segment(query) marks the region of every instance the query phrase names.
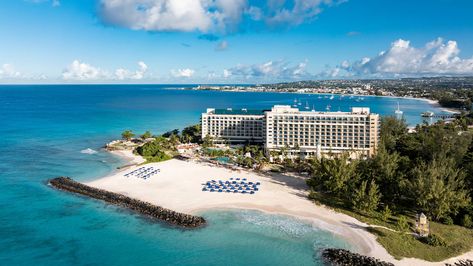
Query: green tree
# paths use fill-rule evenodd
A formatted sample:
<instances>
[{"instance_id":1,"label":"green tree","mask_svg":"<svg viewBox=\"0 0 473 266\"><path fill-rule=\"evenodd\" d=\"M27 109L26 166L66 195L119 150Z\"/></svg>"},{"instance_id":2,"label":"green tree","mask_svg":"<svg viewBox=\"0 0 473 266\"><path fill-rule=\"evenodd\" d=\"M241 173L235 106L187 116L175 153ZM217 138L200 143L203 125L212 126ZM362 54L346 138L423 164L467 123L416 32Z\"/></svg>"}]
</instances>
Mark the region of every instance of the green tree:
<instances>
[{"instance_id":1,"label":"green tree","mask_svg":"<svg viewBox=\"0 0 473 266\"><path fill-rule=\"evenodd\" d=\"M461 225L468 228L472 228L473 226L473 222L471 216L467 214L465 214L462 219L461 221Z\"/></svg>"},{"instance_id":2,"label":"green tree","mask_svg":"<svg viewBox=\"0 0 473 266\"><path fill-rule=\"evenodd\" d=\"M413 178L410 184L410 188L413 195L418 206L427 212L435 220L439 220L453 214L457 214L460 208L467 206L470 203L469 192L464 186L464 174L460 169L456 168L454 161L451 159L445 159L443 160L435 160L428 164L421 162L419 166L415 167L413 171Z\"/></svg>"},{"instance_id":3,"label":"green tree","mask_svg":"<svg viewBox=\"0 0 473 266\"><path fill-rule=\"evenodd\" d=\"M212 147L213 145L213 140L212 136L208 135L206 136L205 136L203 140L202 147L207 148Z\"/></svg>"},{"instance_id":4,"label":"green tree","mask_svg":"<svg viewBox=\"0 0 473 266\"><path fill-rule=\"evenodd\" d=\"M407 219L404 215L400 215L397 222L397 229L402 233L407 232L409 229L409 224Z\"/></svg>"},{"instance_id":5,"label":"green tree","mask_svg":"<svg viewBox=\"0 0 473 266\"><path fill-rule=\"evenodd\" d=\"M190 126L183 129L181 133L181 137L183 138L182 142L186 142L199 143L201 140L201 125L199 124L195 124L197 125Z\"/></svg>"},{"instance_id":6,"label":"green tree","mask_svg":"<svg viewBox=\"0 0 473 266\"><path fill-rule=\"evenodd\" d=\"M149 131L147 131L145 132L141 135L142 140L143 139L147 139L152 137L152 133Z\"/></svg>"},{"instance_id":7,"label":"green tree","mask_svg":"<svg viewBox=\"0 0 473 266\"><path fill-rule=\"evenodd\" d=\"M383 146L389 152L395 150L398 140L403 136L407 135L407 125L405 120L400 120L396 118L391 116L383 117L382 116L380 130L380 135L381 145L379 146Z\"/></svg>"},{"instance_id":8,"label":"green tree","mask_svg":"<svg viewBox=\"0 0 473 266\"><path fill-rule=\"evenodd\" d=\"M353 194L351 197L352 201L352 205L353 205L355 209L361 212L370 213L374 212L377 208L379 204L380 200L380 195L378 187L374 180L371 180L368 187L368 181L364 179L361 183L360 187L355 189Z\"/></svg>"},{"instance_id":9,"label":"green tree","mask_svg":"<svg viewBox=\"0 0 473 266\"><path fill-rule=\"evenodd\" d=\"M381 213L381 219L385 222L386 222L390 219L392 215L392 211L390 209L388 205L385 205L385 206Z\"/></svg>"},{"instance_id":10,"label":"green tree","mask_svg":"<svg viewBox=\"0 0 473 266\"><path fill-rule=\"evenodd\" d=\"M323 158L312 161L312 170L313 172L311 177L308 181L308 185L315 189L320 184L325 191L339 196L346 195L346 192L349 191L349 185L354 183L358 179L357 166L357 161L349 162L347 153L333 159Z\"/></svg>"},{"instance_id":11,"label":"green tree","mask_svg":"<svg viewBox=\"0 0 473 266\"><path fill-rule=\"evenodd\" d=\"M385 147L381 145L375 157L369 162L369 166L364 167L370 171L368 175L376 179L377 183L379 184L381 193L385 201L390 202L395 202L402 196L405 183L404 164L408 163L408 158L400 156L400 154L396 152L389 153Z\"/></svg>"},{"instance_id":12,"label":"green tree","mask_svg":"<svg viewBox=\"0 0 473 266\"><path fill-rule=\"evenodd\" d=\"M164 133L163 135L162 133L162 137L168 138L173 135L179 135L179 130L177 129L175 129Z\"/></svg>"},{"instance_id":13,"label":"green tree","mask_svg":"<svg viewBox=\"0 0 473 266\"><path fill-rule=\"evenodd\" d=\"M179 138L177 135L172 134L169 138L169 142L173 145L175 146L175 145L179 144L180 139Z\"/></svg>"},{"instance_id":14,"label":"green tree","mask_svg":"<svg viewBox=\"0 0 473 266\"><path fill-rule=\"evenodd\" d=\"M131 130L127 130L123 131L121 135L123 137L121 138L128 141L132 139L135 135Z\"/></svg>"}]
</instances>

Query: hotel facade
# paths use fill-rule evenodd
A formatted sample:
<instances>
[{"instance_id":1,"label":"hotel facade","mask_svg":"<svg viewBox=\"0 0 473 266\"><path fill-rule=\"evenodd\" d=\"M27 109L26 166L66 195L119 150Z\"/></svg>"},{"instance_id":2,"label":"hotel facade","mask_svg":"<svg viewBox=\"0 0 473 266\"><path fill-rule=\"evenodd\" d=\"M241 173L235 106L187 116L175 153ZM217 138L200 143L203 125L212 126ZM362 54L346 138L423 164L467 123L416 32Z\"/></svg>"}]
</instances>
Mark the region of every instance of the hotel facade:
<instances>
[{"instance_id":1,"label":"hotel facade","mask_svg":"<svg viewBox=\"0 0 473 266\"><path fill-rule=\"evenodd\" d=\"M330 156L346 152L353 158L370 157L376 153L379 139L379 115L371 113L369 108L353 107L350 112L335 112L301 111L297 108L283 105L276 105L270 110L255 111L244 109L239 110L227 109L207 109L207 112L202 114L201 122L202 128L202 137L210 136L217 142L223 142L232 144L245 143L257 143L263 145L266 153L272 158L274 154L283 153L285 156L307 158L313 157Z\"/></svg>"}]
</instances>

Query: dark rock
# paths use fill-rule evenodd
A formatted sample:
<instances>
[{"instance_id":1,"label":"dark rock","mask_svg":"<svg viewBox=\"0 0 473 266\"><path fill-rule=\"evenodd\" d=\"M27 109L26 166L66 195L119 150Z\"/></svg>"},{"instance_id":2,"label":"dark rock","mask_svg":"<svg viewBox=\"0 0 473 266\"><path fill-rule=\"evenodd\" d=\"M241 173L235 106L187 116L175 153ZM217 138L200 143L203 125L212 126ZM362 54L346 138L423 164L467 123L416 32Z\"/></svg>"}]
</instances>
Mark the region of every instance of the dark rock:
<instances>
[{"instance_id":1,"label":"dark rock","mask_svg":"<svg viewBox=\"0 0 473 266\"><path fill-rule=\"evenodd\" d=\"M49 180L49 184L58 189L83 195L133 210L139 213L168 223L174 225L189 228L194 228L202 226L206 223L205 219L202 217L185 214L177 212L142 201L125 196L121 194L111 192L104 190L91 187L75 181L68 177L60 177Z\"/></svg>"},{"instance_id":2,"label":"dark rock","mask_svg":"<svg viewBox=\"0 0 473 266\"><path fill-rule=\"evenodd\" d=\"M394 264L378 260L372 257L364 256L359 254L353 253L347 250L341 249L330 248L323 250L322 255L323 258L328 264L336 266L358 266L362 265L369 266L394 266Z\"/></svg>"},{"instance_id":3,"label":"dark rock","mask_svg":"<svg viewBox=\"0 0 473 266\"><path fill-rule=\"evenodd\" d=\"M447 266L473 266L473 261L471 260L460 260L452 264L451 264L448 263L444 265Z\"/></svg>"}]
</instances>

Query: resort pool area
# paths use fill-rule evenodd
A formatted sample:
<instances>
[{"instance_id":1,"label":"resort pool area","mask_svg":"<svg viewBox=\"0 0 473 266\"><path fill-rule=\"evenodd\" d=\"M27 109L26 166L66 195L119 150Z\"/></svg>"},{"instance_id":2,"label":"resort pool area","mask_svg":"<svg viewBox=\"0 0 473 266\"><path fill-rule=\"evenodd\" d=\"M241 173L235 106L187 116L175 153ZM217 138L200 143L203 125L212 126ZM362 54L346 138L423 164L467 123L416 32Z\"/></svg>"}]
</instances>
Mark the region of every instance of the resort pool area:
<instances>
[{"instance_id":1,"label":"resort pool area","mask_svg":"<svg viewBox=\"0 0 473 266\"><path fill-rule=\"evenodd\" d=\"M231 159L229 157L223 156L218 157L212 159L218 162L223 164L227 164L231 162Z\"/></svg>"}]
</instances>

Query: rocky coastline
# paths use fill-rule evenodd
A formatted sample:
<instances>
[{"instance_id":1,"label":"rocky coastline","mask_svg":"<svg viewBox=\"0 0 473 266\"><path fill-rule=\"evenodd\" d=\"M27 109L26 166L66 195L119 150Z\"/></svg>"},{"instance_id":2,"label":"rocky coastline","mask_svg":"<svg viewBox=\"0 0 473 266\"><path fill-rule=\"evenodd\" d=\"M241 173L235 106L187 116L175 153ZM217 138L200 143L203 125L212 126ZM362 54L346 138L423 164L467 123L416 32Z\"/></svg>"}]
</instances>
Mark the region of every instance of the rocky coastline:
<instances>
[{"instance_id":1,"label":"rocky coastline","mask_svg":"<svg viewBox=\"0 0 473 266\"><path fill-rule=\"evenodd\" d=\"M394 264L378 260L372 257L365 256L348 251L348 250L332 248L322 250L322 256L325 261L330 265L337 266L357 266L361 265L368 266L394 266Z\"/></svg>"},{"instance_id":2,"label":"rocky coastline","mask_svg":"<svg viewBox=\"0 0 473 266\"><path fill-rule=\"evenodd\" d=\"M79 183L68 177L58 177L48 181L48 183L52 186L57 189L74 193L105 201L105 202L130 209L144 215L167 223L171 225L188 228L195 228L200 227L206 224L206 220L202 217L181 213L158 206L139 200L135 199L119 194L95 188Z\"/></svg>"}]
</instances>

